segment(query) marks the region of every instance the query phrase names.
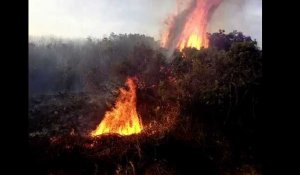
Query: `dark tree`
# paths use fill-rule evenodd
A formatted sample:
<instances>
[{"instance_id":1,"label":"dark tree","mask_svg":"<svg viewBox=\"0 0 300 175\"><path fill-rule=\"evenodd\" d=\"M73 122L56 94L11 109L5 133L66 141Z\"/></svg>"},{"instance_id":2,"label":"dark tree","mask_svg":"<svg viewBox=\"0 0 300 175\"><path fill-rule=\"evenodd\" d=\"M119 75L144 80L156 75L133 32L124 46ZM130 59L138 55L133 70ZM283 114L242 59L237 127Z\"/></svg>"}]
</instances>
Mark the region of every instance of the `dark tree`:
<instances>
[{"instance_id":1,"label":"dark tree","mask_svg":"<svg viewBox=\"0 0 300 175\"><path fill-rule=\"evenodd\" d=\"M225 34L225 30L219 30L219 32L218 33L208 34L209 40L209 47L213 47L216 48L220 50L221 49L228 51L233 43L239 42L250 41L248 42L252 41L251 37L249 36L244 36L242 32L237 32L236 30L232 32L228 33L230 34Z\"/></svg>"}]
</instances>

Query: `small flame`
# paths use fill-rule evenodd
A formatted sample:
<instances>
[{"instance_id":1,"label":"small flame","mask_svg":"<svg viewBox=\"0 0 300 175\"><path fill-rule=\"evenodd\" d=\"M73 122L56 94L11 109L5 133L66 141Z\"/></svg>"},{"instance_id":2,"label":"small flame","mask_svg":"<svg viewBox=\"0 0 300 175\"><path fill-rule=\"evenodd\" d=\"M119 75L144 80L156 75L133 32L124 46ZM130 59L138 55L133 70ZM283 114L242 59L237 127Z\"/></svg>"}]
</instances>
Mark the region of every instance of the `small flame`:
<instances>
[{"instance_id":1,"label":"small flame","mask_svg":"<svg viewBox=\"0 0 300 175\"><path fill-rule=\"evenodd\" d=\"M136 108L136 85L133 80L133 78L128 78L126 82L126 84L129 88L129 90L122 88L119 89L120 93L117 99L115 106L112 110L106 112L104 118L95 130L91 132L91 136L95 137L96 136L103 134L113 133L123 135L127 135L136 134L141 132L143 128L141 120L138 115Z\"/></svg>"}]
</instances>

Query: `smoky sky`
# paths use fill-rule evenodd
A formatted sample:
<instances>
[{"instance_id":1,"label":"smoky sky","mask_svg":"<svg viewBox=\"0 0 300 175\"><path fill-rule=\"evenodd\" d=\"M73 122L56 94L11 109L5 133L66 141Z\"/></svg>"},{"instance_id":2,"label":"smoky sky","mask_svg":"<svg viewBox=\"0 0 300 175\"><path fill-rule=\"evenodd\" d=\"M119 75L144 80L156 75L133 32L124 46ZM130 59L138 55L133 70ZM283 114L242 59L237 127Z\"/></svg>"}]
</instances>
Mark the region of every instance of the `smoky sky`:
<instances>
[{"instance_id":1,"label":"smoky sky","mask_svg":"<svg viewBox=\"0 0 300 175\"><path fill-rule=\"evenodd\" d=\"M29 35L34 36L47 36L52 35L67 38L85 38L89 36L99 38L108 35L112 32L117 33L138 33L152 36L158 40L163 29L163 24L167 17L176 11L176 0L84 0L29 0ZM259 42L260 46L262 42L262 0L224 0L221 4L215 11L211 18L211 22L208 26L208 32L215 32L219 29L223 29L227 31L238 30L243 32Z\"/></svg>"},{"instance_id":2,"label":"smoky sky","mask_svg":"<svg viewBox=\"0 0 300 175\"><path fill-rule=\"evenodd\" d=\"M219 29L223 29L228 32L235 30L241 31L246 35L248 35L257 40L260 47L262 47L262 0L224 0L214 12L211 17L210 22L207 28L208 32L215 32Z\"/></svg>"}]
</instances>

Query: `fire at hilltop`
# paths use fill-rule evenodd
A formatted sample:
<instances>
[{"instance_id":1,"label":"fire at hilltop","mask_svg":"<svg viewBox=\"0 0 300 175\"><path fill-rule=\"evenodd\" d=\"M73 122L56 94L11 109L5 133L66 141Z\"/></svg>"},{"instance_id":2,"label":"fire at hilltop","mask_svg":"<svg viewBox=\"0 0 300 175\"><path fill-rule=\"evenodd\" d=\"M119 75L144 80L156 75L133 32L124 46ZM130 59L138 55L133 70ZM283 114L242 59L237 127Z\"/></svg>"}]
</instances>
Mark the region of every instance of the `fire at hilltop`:
<instances>
[{"instance_id":1,"label":"fire at hilltop","mask_svg":"<svg viewBox=\"0 0 300 175\"><path fill-rule=\"evenodd\" d=\"M141 120L138 115L136 108L136 85L134 82L133 78L128 78L126 82L127 87L128 86L129 90L122 88L119 89L120 93L117 99L115 106L111 111L107 111L103 119L99 125L91 134L93 136L97 136L103 134L113 134L128 135L140 133L142 131L143 127Z\"/></svg>"},{"instance_id":2,"label":"fire at hilltop","mask_svg":"<svg viewBox=\"0 0 300 175\"><path fill-rule=\"evenodd\" d=\"M162 35L161 40L161 46L172 50L176 48L180 50L187 47L193 47L199 49L202 47L208 47L208 39L206 35L206 30L209 20L210 16L213 12L216 7L220 4L222 0L192 0L187 3L182 0L177 0L177 13L169 17L166 22L167 26L165 31ZM187 6L181 11L183 5Z\"/></svg>"}]
</instances>

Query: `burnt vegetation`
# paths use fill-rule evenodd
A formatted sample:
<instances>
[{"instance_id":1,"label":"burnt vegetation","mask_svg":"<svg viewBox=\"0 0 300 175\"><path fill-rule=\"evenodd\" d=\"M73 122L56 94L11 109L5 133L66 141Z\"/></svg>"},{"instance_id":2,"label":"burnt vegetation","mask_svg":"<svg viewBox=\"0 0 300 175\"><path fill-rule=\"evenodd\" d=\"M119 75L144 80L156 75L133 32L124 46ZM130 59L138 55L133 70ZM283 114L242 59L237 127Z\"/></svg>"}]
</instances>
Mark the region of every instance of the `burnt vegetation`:
<instances>
[{"instance_id":1,"label":"burnt vegetation","mask_svg":"<svg viewBox=\"0 0 300 175\"><path fill-rule=\"evenodd\" d=\"M261 174L263 170L260 148L259 123L262 117L262 50L257 46L257 42L237 31L226 34L222 29L218 33L209 34L210 46L199 50L192 48L186 48L181 52L176 50L171 58L166 58L166 50L159 47L159 43L152 38L142 35L118 35L112 34L108 37L100 40L88 38L82 41L66 41L55 39L44 41L30 41L29 46L29 142L31 166L32 173L45 174ZM128 76L136 76L138 80L137 99L137 109L144 125L153 125L153 129L142 133L126 137L111 135L95 138L86 136L99 124L105 112L113 106L120 87ZM154 129L162 132L150 132ZM170 120L174 121L170 126Z\"/></svg>"}]
</instances>

